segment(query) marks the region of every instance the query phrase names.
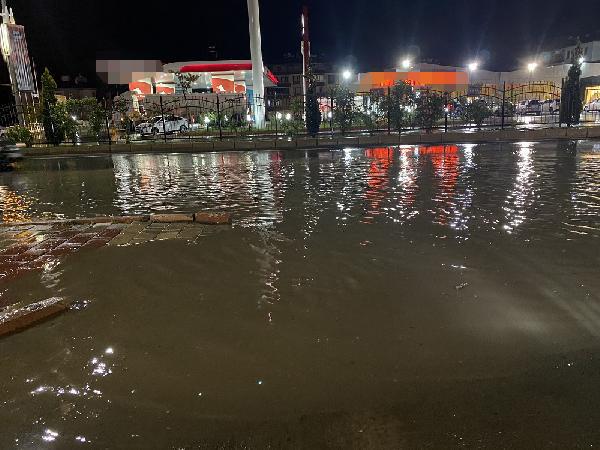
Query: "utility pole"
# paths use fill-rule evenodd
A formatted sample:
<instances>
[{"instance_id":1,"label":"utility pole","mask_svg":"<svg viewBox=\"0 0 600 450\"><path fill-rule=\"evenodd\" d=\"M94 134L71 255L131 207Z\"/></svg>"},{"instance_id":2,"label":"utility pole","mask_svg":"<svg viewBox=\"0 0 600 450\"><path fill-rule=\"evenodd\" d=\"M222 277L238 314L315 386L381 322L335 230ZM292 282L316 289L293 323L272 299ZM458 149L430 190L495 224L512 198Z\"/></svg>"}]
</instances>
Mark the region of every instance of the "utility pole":
<instances>
[{"instance_id":1,"label":"utility pole","mask_svg":"<svg viewBox=\"0 0 600 450\"><path fill-rule=\"evenodd\" d=\"M301 52L302 57L303 61L303 93L304 99L306 99L307 93L307 74L309 73L310 63L310 44L308 14L308 6L303 6L301 18L301 31L302 35Z\"/></svg>"}]
</instances>

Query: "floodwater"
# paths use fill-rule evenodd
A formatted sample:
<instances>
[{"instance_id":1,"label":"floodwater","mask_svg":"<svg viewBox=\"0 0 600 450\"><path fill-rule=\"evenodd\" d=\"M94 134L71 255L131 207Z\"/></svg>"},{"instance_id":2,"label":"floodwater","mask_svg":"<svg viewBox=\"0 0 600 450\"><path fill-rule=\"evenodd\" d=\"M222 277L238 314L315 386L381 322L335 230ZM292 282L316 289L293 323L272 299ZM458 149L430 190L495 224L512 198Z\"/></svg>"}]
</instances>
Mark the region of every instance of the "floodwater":
<instances>
[{"instance_id":1,"label":"floodwater","mask_svg":"<svg viewBox=\"0 0 600 450\"><path fill-rule=\"evenodd\" d=\"M32 273L0 288L25 302L60 296L86 306L0 340L0 448L477 448L586 448L600 446L600 144L591 141L275 152L145 155L29 159L18 171L0 174L0 204L4 221L167 211L231 211L234 226L190 242L179 239L75 253L48 271Z\"/></svg>"}]
</instances>

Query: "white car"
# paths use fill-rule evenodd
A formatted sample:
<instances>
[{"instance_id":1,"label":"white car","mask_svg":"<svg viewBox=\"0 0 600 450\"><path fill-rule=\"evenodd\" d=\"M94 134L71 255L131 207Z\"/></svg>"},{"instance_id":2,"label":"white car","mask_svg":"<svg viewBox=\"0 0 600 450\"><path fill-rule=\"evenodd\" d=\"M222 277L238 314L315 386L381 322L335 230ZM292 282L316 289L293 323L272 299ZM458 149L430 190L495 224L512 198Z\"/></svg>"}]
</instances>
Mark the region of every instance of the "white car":
<instances>
[{"instance_id":1,"label":"white car","mask_svg":"<svg viewBox=\"0 0 600 450\"><path fill-rule=\"evenodd\" d=\"M172 115L165 115L163 120L163 116L156 116L145 122L140 124L136 127L136 131L141 134L156 134L166 132L166 133L181 132L186 132L189 128L189 124L187 119L178 116ZM164 130L163 127L163 122L164 124Z\"/></svg>"},{"instance_id":2,"label":"white car","mask_svg":"<svg viewBox=\"0 0 600 450\"><path fill-rule=\"evenodd\" d=\"M525 100L519 102L516 107L516 113L521 115L530 114L540 114L542 111L542 105L540 101L535 99Z\"/></svg>"},{"instance_id":3,"label":"white car","mask_svg":"<svg viewBox=\"0 0 600 450\"><path fill-rule=\"evenodd\" d=\"M584 105L584 111L587 112L599 112L600 110L600 98L597 98Z\"/></svg>"},{"instance_id":4,"label":"white car","mask_svg":"<svg viewBox=\"0 0 600 450\"><path fill-rule=\"evenodd\" d=\"M550 100L546 100L541 103L541 110L542 114L556 114L559 112L560 108L560 99L548 99Z\"/></svg>"}]
</instances>

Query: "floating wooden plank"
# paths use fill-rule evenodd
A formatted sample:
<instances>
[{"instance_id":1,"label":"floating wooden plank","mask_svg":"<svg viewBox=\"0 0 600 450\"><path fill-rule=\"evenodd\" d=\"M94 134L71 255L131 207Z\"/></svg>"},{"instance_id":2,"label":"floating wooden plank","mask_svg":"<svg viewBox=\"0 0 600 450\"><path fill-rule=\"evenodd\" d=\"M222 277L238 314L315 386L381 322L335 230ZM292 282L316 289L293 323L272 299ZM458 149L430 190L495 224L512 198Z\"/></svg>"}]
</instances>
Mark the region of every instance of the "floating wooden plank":
<instances>
[{"instance_id":1,"label":"floating wooden plank","mask_svg":"<svg viewBox=\"0 0 600 450\"><path fill-rule=\"evenodd\" d=\"M69 306L68 302L63 298L59 297L54 297L21 307L9 307L0 312L0 337L19 332L24 330L32 326L68 310Z\"/></svg>"}]
</instances>

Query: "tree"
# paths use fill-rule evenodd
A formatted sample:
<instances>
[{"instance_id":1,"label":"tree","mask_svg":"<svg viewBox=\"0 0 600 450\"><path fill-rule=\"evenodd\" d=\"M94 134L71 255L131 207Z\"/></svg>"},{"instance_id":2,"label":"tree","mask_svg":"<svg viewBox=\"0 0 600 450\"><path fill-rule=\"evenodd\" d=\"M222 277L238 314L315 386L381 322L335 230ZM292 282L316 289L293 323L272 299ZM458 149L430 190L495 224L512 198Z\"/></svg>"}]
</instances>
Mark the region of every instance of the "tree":
<instances>
[{"instance_id":1,"label":"tree","mask_svg":"<svg viewBox=\"0 0 600 450\"><path fill-rule=\"evenodd\" d=\"M444 106L445 102L443 96L428 90L425 90L416 95L415 102L415 120L417 124L428 132L432 130L434 126L444 115Z\"/></svg>"},{"instance_id":2,"label":"tree","mask_svg":"<svg viewBox=\"0 0 600 450\"><path fill-rule=\"evenodd\" d=\"M460 114L463 121L467 124L474 123L478 129L483 123L487 118L491 117L493 113L491 109L484 100L480 99L476 99L469 103L465 100L461 98L461 102L464 106Z\"/></svg>"},{"instance_id":3,"label":"tree","mask_svg":"<svg viewBox=\"0 0 600 450\"><path fill-rule=\"evenodd\" d=\"M292 100L290 106L290 113L285 113L284 118L282 125L283 130L290 136L294 136L300 132L304 126L304 121L302 116L304 107L303 104L302 99L297 97Z\"/></svg>"},{"instance_id":4,"label":"tree","mask_svg":"<svg viewBox=\"0 0 600 450\"><path fill-rule=\"evenodd\" d=\"M64 130L62 127L62 122L64 118L60 116L60 111L56 107L58 102L55 93L58 86L47 68L43 72L41 79L42 89L40 99L40 119L43 125L45 135L48 142L54 145L58 145L64 140Z\"/></svg>"},{"instance_id":5,"label":"tree","mask_svg":"<svg viewBox=\"0 0 600 450\"><path fill-rule=\"evenodd\" d=\"M390 90L388 95L383 99L383 107L389 118L391 128L399 132L409 123L410 115L410 110L414 107L415 101L415 95L413 87L409 84L403 81L398 81Z\"/></svg>"},{"instance_id":6,"label":"tree","mask_svg":"<svg viewBox=\"0 0 600 450\"><path fill-rule=\"evenodd\" d=\"M580 40L577 38L577 45L572 57L571 66L568 72L567 79L564 83L561 95L560 114L560 122L566 123L569 128L573 124L579 123L580 116L582 111L583 103L581 96L580 78L581 74L581 59L582 53Z\"/></svg>"},{"instance_id":7,"label":"tree","mask_svg":"<svg viewBox=\"0 0 600 450\"><path fill-rule=\"evenodd\" d=\"M355 95L346 86L337 86L334 90L332 94L334 101L334 108L333 115L334 121L338 126L343 134L350 130L354 122L357 117L358 113L355 103Z\"/></svg>"},{"instance_id":8,"label":"tree","mask_svg":"<svg viewBox=\"0 0 600 450\"><path fill-rule=\"evenodd\" d=\"M380 90L373 90L367 95L363 96L363 104L359 114L359 118L365 128L372 134L382 123L385 112L383 108L383 104L384 98Z\"/></svg>"},{"instance_id":9,"label":"tree","mask_svg":"<svg viewBox=\"0 0 600 450\"><path fill-rule=\"evenodd\" d=\"M198 74L187 72L183 73L179 71L172 71L177 79L183 91L184 99L186 99L186 95L188 91L192 86L199 78Z\"/></svg>"},{"instance_id":10,"label":"tree","mask_svg":"<svg viewBox=\"0 0 600 450\"><path fill-rule=\"evenodd\" d=\"M319 107L319 103L315 85L315 78L310 67L306 77L306 83L307 89L305 107L306 127L308 134L314 137L319 132L321 121L321 112Z\"/></svg>"},{"instance_id":11,"label":"tree","mask_svg":"<svg viewBox=\"0 0 600 450\"><path fill-rule=\"evenodd\" d=\"M129 142L130 138L129 134L130 134L131 123L129 115L129 103L126 99L121 97L116 97L113 103L113 111L119 114L119 119L123 124L125 131L126 142Z\"/></svg>"}]
</instances>

